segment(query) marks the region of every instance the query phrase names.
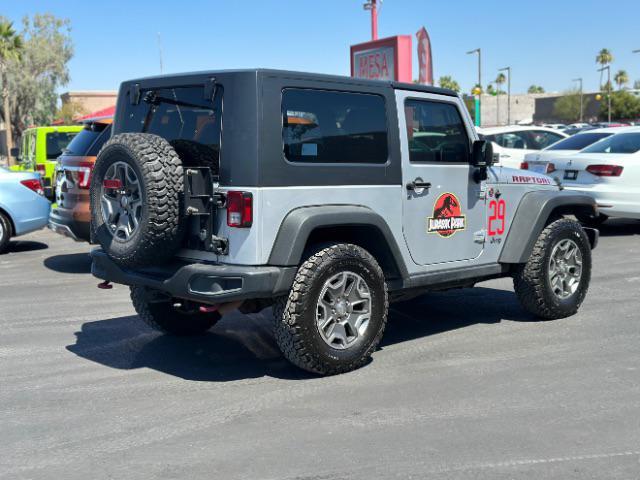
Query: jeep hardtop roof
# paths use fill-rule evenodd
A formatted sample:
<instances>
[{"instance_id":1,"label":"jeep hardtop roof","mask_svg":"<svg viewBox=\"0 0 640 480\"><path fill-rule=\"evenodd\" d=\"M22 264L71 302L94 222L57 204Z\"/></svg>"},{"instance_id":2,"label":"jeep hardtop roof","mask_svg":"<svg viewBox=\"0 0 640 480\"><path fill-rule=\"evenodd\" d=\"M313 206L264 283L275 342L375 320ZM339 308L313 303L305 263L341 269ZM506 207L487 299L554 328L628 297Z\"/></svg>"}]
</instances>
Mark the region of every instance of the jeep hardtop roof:
<instances>
[{"instance_id":1,"label":"jeep hardtop roof","mask_svg":"<svg viewBox=\"0 0 640 480\"><path fill-rule=\"evenodd\" d=\"M458 96L453 90L418 84L390 81L370 80L345 76L273 69L254 68L248 69L210 70L144 77L136 79L126 80L125 84L146 83L150 82L155 85L170 84L174 86L178 84L192 84L207 78L219 76L226 76L247 74L259 77L270 77L289 78L305 80L324 81L354 86L376 87L385 86L395 89L407 90L451 96Z\"/></svg>"}]
</instances>

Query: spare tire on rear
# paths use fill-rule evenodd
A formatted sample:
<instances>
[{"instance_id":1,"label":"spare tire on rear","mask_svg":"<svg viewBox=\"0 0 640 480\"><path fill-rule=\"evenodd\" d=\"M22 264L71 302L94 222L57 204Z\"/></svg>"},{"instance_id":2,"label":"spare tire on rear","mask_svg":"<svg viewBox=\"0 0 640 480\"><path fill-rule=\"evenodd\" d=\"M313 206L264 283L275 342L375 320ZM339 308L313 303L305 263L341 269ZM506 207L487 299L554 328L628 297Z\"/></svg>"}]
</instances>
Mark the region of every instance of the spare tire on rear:
<instances>
[{"instance_id":1,"label":"spare tire on rear","mask_svg":"<svg viewBox=\"0 0 640 480\"><path fill-rule=\"evenodd\" d=\"M90 194L91 204L91 224L96 240L108 255L119 264L126 267L156 265L167 261L178 251L184 235L183 200L183 166L178 154L166 140L156 135L140 133L125 133L114 136L103 146L96 160L92 177Z\"/></svg>"}]
</instances>

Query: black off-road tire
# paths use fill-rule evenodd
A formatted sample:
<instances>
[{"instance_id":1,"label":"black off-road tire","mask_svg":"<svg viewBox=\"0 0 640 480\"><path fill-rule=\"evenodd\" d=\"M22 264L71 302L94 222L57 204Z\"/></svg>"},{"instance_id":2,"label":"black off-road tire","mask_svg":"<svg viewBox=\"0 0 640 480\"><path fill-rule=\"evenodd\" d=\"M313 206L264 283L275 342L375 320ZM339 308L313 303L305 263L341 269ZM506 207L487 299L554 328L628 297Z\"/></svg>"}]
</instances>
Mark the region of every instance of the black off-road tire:
<instances>
[{"instance_id":1,"label":"black off-road tire","mask_svg":"<svg viewBox=\"0 0 640 480\"><path fill-rule=\"evenodd\" d=\"M284 356L295 365L307 371L323 375L332 375L347 372L361 367L368 361L380 342L387 322L388 296L383 271L373 256L363 248L350 244L333 244L317 251L309 256L299 268L288 296L283 296L276 299L273 309L275 320L275 338ZM316 324L316 305L324 283L335 274L347 270L356 273L366 281L371 293L371 312L370 323L362 338L362 342L343 350L332 348L322 339Z\"/></svg>"},{"instance_id":2,"label":"black off-road tire","mask_svg":"<svg viewBox=\"0 0 640 480\"><path fill-rule=\"evenodd\" d=\"M590 244L587 236L579 223L572 220L563 218L555 221L548 225L540 234L535 244L531 255L526 264L519 265L513 276L514 288L521 305L529 312L538 317L549 320L563 318L573 315L577 312L585 297L588 290L591 274L592 261ZM569 298L562 299L555 295L551 288L549 274L550 257L555 245L566 238L574 241L582 253L582 274L578 288Z\"/></svg>"},{"instance_id":3,"label":"black off-road tire","mask_svg":"<svg viewBox=\"0 0 640 480\"><path fill-rule=\"evenodd\" d=\"M12 235L12 227L11 223L7 217L0 211L0 254L5 252L9 244L10 239Z\"/></svg>"},{"instance_id":4,"label":"black off-road tire","mask_svg":"<svg viewBox=\"0 0 640 480\"><path fill-rule=\"evenodd\" d=\"M181 160L175 151L166 140L156 135L139 133L125 133L114 136L103 147L98 155L93 172L90 195L91 203L91 227L94 240L99 243L108 255L119 264L126 267L132 267L162 264L171 259L180 246L185 232L185 219L182 211L183 201L183 169ZM142 214L137 231L127 240L115 240L103 219L100 198L104 177L111 165L116 162L125 162L132 167L141 184Z\"/></svg>"},{"instance_id":5,"label":"black off-road tire","mask_svg":"<svg viewBox=\"0 0 640 480\"><path fill-rule=\"evenodd\" d=\"M131 297L135 309L142 321L152 328L163 333L178 336L191 336L205 333L219 321L221 316L218 312L204 313L197 311L190 313L182 312L174 307L170 298L165 297L161 294L145 287L134 286L129 288Z\"/></svg>"},{"instance_id":6,"label":"black off-road tire","mask_svg":"<svg viewBox=\"0 0 640 480\"><path fill-rule=\"evenodd\" d=\"M584 225L589 227L596 228L602 225L609 217L603 214L599 214L596 216L592 215L588 215L581 213L576 213L575 215L578 221Z\"/></svg>"}]
</instances>

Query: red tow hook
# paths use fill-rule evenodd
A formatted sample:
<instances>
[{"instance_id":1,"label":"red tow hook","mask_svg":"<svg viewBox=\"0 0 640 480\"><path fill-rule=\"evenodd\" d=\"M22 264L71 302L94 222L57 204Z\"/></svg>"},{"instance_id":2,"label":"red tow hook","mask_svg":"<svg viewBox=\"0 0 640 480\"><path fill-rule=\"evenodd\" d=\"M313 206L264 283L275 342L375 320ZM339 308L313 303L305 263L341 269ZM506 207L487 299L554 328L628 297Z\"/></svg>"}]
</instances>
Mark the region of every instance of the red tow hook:
<instances>
[{"instance_id":1,"label":"red tow hook","mask_svg":"<svg viewBox=\"0 0 640 480\"><path fill-rule=\"evenodd\" d=\"M113 287L113 286L109 281L105 280L97 285L98 288L101 289L112 289Z\"/></svg>"},{"instance_id":2,"label":"red tow hook","mask_svg":"<svg viewBox=\"0 0 640 480\"><path fill-rule=\"evenodd\" d=\"M217 311L219 307L219 305L202 305L199 307L199 311L202 313L212 313Z\"/></svg>"}]
</instances>

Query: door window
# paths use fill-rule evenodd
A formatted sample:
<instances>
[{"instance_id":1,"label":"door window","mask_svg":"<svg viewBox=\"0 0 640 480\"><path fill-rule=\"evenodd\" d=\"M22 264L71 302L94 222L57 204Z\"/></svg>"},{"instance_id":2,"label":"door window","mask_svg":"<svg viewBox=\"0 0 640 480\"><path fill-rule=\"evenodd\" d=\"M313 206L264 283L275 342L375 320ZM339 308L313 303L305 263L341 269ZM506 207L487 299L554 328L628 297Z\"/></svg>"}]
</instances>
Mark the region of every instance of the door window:
<instances>
[{"instance_id":1,"label":"door window","mask_svg":"<svg viewBox=\"0 0 640 480\"><path fill-rule=\"evenodd\" d=\"M410 162L468 162L470 153L470 143L463 120L457 107L450 103L408 99L405 103L405 115L406 119Z\"/></svg>"},{"instance_id":2,"label":"door window","mask_svg":"<svg viewBox=\"0 0 640 480\"><path fill-rule=\"evenodd\" d=\"M533 148L541 150L548 147L561 140L566 138L556 133L540 130L535 130L530 132L532 137L534 146Z\"/></svg>"}]
</instances>

